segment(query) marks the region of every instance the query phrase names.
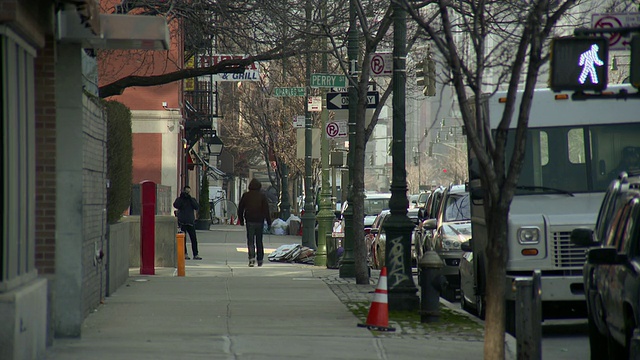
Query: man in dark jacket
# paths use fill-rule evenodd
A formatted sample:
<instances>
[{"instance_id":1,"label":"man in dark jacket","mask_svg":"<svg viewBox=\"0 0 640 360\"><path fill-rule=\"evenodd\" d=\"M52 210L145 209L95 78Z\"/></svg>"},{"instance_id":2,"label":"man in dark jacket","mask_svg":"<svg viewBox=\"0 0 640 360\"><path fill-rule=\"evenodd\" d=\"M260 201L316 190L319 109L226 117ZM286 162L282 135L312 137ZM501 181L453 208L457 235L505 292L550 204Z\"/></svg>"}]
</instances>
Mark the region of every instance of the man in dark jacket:
<instances>
[{"instance_id":1,"label":"man in dark jacket","mask_svg":"<svg viewBox=\"0 0 640 360\"><path fill-rule=\"evenodd\" d=\"M246 224L248 253L250 267L254 266L256 262L256 256L258 266L262 266L264 256L263 235L263 229L265 219L270 230L271 226L271 221L268 201L266 195L260 191L262 184L255 178L249 184L249 191L245 192L242 196L238 206L238 214L240 225Z\"/></svg>"},{"instance_id":2,"label":"man in dark jacket","mask_svg":"<svg viewBox=\"0 0 640 360\"><path fill-rule=\"evenodd\" d=\"M192 248L193 260L202 260L202 258L198 256L198 250L196 233L195 228L195 212L200 208L197 200L190 196L190 186L185 186L182 193L180 195L173 203L173 207L177 209L178 223L184 233L188 233ZM186 237L185 240L185 259L189 260L186 243Z\"/></svg>"}]
</instances>

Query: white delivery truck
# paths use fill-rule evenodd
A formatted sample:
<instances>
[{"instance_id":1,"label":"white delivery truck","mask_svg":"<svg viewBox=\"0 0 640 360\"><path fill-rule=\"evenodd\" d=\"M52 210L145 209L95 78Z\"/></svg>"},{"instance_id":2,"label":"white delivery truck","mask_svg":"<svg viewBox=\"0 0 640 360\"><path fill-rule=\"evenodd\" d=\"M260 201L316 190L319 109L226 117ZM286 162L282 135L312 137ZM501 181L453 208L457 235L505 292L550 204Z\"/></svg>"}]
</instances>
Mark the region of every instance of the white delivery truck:
<instances>
[{"instance_id":1,"label":"white delivery truck","mask_svg":"<svg viewBox=\"0 0 640 360\"><path fill-rule=\"evenodd\" d=\"M570 243L570 234L573 229L581 227L594 227L602 199L608 184L622 169L624 153L632 150L640 151L640 100L635 89L629 86L611 86L606 90L615 94L607 98L574 99L571 93L556 93L546 89L539 89L535 91L529 119L524 163L510 210L508 223L507 298L507 330L513 331L515 324L514 292L511 291L513 278L531 275L536 268L541 271L543 318L564 317L580 317L586 315L582 270L586 250ZM484 309L484 296L489 289L485 289L487 231L482 199L473 199L472 204L472 272L460 281L466 304L470 304L479 309ZM503 113L506 93L497 93L486 101L490 128L494 132ZM480 179L473 176L475 169L470 169L470 191L481 187ZM516 123L515 119L511 124L507 154L512 150ZM522 93L518 93L517 103L521 100ZM474 163L472 153L470 163Z\"/></svg>"}]
</instances>

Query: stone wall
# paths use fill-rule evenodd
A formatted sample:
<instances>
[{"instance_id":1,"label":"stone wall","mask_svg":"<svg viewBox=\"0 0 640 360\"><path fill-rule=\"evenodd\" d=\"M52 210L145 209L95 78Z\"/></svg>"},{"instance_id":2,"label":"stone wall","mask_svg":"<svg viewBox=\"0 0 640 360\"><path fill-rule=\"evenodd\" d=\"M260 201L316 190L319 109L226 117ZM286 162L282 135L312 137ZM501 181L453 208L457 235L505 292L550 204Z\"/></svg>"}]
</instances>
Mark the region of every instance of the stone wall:
<instances>
[{"instance_id":1,"label":"stone wall","mask_svg":"<svg viewBox=\"0 0 640 360\"><path fill-rule=\"evenodd\" d=\"M129 261L130 245L133 223L129 221L121 221L115 224L109 225L108 248L106 256L106 260L108 267L106 295L110 296L121 286L126 283L129 275Z\"/></svg>"},{"instance_id":2,"label":"stone wall","mask_svg":"<svg viewBox=\"0 0 640 360\"><path fill-rule=\"evenodd\" d=\"M155 254L154 267L177 267L176 251L177 218L174 216L155 216L156 225L155 228ZM140 267L140 216L127 216L122 220L132 223L131 230L131 238L129 252L129 267Z\"/></svg>"}]
</instances>

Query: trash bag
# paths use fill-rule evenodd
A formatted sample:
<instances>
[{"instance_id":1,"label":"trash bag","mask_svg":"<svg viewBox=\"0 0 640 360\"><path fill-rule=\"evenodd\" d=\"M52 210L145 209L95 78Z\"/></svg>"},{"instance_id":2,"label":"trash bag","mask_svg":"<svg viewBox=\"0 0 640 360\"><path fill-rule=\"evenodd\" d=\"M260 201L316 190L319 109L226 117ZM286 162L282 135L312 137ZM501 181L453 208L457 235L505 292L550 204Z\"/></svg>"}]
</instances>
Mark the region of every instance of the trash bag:
<instances>
[{"instance_id":1,"label":"trash bag","mask_svg":"<svg viewBox=\"0 0 640 360\"><path fill-rule=\"evenodd\" d=\"M288 230L288 227L286 222L278 218L276 218L272 223L271 227L272 231L273 234L278 235L286 235Z\"/></svg>"}]
</instances>

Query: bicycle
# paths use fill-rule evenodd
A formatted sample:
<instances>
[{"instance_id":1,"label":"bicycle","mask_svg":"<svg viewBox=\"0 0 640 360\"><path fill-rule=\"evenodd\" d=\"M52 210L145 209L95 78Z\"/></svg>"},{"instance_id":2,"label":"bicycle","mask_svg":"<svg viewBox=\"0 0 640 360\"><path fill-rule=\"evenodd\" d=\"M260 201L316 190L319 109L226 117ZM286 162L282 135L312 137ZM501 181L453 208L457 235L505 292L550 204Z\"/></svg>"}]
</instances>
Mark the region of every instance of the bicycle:
<instances>
[{"instance_id":1,"label":"bicycle","mask_svg":"<svg viewBox=\"0 0 640 360\"><path fill-rule=\"evenodd\" d=\"M232 201L227 199L223 195L214 199L210 203L210 215L211 221L213 225L225 223L229 219L232 217L237 218L237 205ZM216 207L219 207L220 213L220 217L216 213Z\"/></svg>"}]
</instances>

